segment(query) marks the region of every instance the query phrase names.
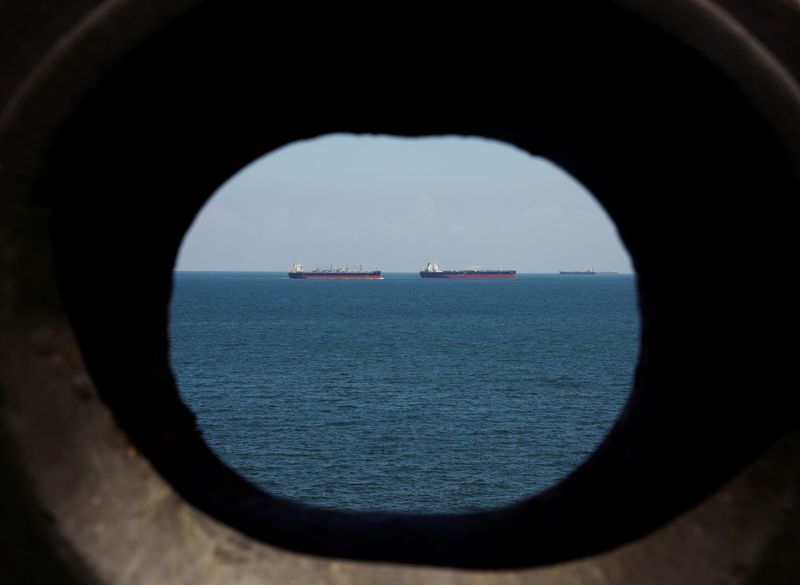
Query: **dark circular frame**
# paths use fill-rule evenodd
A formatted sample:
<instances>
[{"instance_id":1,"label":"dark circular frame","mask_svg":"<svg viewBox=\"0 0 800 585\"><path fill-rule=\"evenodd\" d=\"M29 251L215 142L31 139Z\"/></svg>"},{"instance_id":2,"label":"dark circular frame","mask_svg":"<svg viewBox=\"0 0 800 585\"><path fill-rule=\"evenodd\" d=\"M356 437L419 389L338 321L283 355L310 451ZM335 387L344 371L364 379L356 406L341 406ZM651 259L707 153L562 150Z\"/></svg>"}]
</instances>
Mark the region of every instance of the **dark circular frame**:
<instances>
[{"instance_id":1,"label":"dark circular frame","mask_svg":"<svg viewBox=\"0 0 800 585\"><path fill-rule=\"evenodd\" d=\"M105 31L61 63L61 74L85 60L103 61L103 67L87 68L67 117L48 138L33 182L34 199L49 210L56 283L93 380L120 427L185 501L256 540L297 552L327 557L474 569L523 568L587 557L639 539L702 502L772 445L792 425L793 403L777 365L782 349L769 332L778 303L757 281L738 280L734 289L720 275L736 274L738 266L785 244L781 210L798 192L792 148L748 86L703 51L621 2L568 2L542 4L525 17L510 13L450 16L409 14L359 25L347 13L308 15L242 2L176 2L170 11L145 12L129 22L106 15ZM181 401L170 368L167 330L173 266L181 239L207 198L230 176L257 157L288 143L333 132L378 133L404 136L461 135L495 138L555 162L587 186L613 218L636 267L642 329L640 354L630 399L613 429L590 458L557 486L505 508L470 514L361 513L318 509L266 494L224 465L207 447L191 413ZM59 110L58 75L50 76L38 99L45 112ZM759 315L740 310L755 303L764 308ZM487 31L503 33L484 43Z\"/></svg>"}]
</instances>

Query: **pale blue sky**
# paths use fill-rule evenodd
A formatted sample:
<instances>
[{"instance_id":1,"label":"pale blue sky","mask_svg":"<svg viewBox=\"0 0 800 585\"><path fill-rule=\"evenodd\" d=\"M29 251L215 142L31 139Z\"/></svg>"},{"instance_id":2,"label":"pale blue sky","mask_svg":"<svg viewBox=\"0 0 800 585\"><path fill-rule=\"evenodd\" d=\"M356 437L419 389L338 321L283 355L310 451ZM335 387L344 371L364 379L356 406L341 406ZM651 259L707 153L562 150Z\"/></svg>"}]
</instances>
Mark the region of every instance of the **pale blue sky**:
<instances>
[{"instance_id":1,"label":"pale blue sky","mask_svg":"<svg viewBox=\"0 0 800 585\"><path fill-rule=\"evenodd\" d=\"M515 269L524 273L548 273L592 267L598 271L632 272L631 262L608 216L584 187L549 161L532 156L506 143L465 137L406 138L336 134L291 144L251 163L223 184L201 211L184 240L176 268L182 270L285 271L297 260L312 268L317 265L348 264L391 272L413 272L422 269L427 261L436 261L447 268L479 267Z\"/></svg>"}]
</instances>

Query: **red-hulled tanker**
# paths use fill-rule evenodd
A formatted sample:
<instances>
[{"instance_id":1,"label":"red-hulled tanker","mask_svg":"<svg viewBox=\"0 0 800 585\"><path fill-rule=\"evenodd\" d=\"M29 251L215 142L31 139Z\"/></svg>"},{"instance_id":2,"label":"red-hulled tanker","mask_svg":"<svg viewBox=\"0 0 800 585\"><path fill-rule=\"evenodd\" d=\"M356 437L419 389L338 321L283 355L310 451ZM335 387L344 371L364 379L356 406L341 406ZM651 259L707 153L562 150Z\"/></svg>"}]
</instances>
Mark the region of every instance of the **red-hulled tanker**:
<instances>
[{"instance_id":1,"label":"red-hulled tanker","mask_svg":"<svg viewBox=\"0 0 800 585\"><path fill-rule=\"evenodd\" d=\"M435 262L428 262L425 268L420 273L420 277L425 278L456 279L508 279L516 277L516 270L484 270L471 268L459 270L447 270L443 269Z\"/></svg>"},{"instance_id":2,"label":"red-hulled tanker","mask_svg":"<svg viewBox=\"0 0 800 585\"><path fill-rule=\"evenodd\" d=\"M318 267L310 271L305 271L302 264L295 263L292 267L288 274L290 279L367 279L374 280L383 278L380 270L369 271L359 267L359 269L352 269L348 266L332 266L324 268Z\"/></svg>"}]
</instances>

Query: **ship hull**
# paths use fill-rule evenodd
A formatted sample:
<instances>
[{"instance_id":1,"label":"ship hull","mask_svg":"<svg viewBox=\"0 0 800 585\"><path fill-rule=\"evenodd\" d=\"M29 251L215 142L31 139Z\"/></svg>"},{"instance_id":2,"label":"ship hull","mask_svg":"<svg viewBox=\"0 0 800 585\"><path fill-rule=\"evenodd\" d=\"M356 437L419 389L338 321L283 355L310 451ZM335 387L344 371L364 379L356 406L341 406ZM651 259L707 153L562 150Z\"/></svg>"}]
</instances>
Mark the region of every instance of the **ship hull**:
<instances>
[{"instance_id":1,"label":"ship hull","mask_svg":"<svg viewBox=\"0 0 800 585\"><path fill-rule=\"evenodd\" d=\"M352 272L348 273L344 272L332 272L328 273L322 272L292 272L288 273L289 279L306 279L329 280L373 280L382 279L381 271L373 271L371 272Z\"/></svg>"},{"instance_id":2,"label":"ship hull","mask_svg":"<svg viewBox=\"0 0 800 585\"><path fill-rule=\"evenodd\" d=\"M596 272L582 271L559 271L559 274L564 275L594 275L595 273Z\"/></svg>"},{"instance_id":3,"label":"ship hull","mask_svg":"<svg viewBox=\"0 0 800 585\"><path fill-rule=\"evenodd\" d=\"M429 272L421 271L419 275L423 278L450 279L512 279L516 277L516 271L449 271Z\"/></svg>"}]
</instances>

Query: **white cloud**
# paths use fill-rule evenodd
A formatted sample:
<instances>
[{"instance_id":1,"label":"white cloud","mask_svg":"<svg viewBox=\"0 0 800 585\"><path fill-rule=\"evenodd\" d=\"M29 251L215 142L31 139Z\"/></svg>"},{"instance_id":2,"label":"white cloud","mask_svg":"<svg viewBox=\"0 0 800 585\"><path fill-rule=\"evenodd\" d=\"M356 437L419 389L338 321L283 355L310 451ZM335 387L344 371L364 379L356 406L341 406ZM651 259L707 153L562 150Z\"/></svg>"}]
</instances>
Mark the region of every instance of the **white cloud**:
<instances>
[{"instance_id":1,"label":"white cloud","mask_svg":"<svg viewBox=\"0 0 800 585\"><path fill-rule=\"evenodd\" d=\"M410 217L413 219L431 221L436 219L437 215L433 199L427 196L421 196L416 199L414 210Z\"/></svg>"},{"instance_id":2,"label":"white cloud","mask_svg":"<svg viewBox=\"0 0 800 585\"><path fill-rule=\"evenodd\" d=\"M341 224L330 227L330 234L333 240L339 242L354 242L359 240L359 236L358 232L352 224Z\"/></svg>"},{"instance_id":3,"label":"white cloud","mask_svg":"<svg viewBox=\"0 0 800 585\"><path fill-rule=\"evenodd\" d=\"M564 211L557 205L549 205L551 206L532 207L524 210L523 215L525 218L533 221L550 220L558 219L564 215Z\"/></svg>"},{"instance_id":4,"label":"white cloud","mask_svg":"<svg viewBox=\"0 0 800 585\"><path fill-rule=\"evenodd\" d=\"M205 229L213 232L220 231L233 231L237 229L241 223L239 215L233 210L226 207L212 200L201 211L195 219L192 229Z\"/></svg>"},{"instance_id":5,"label":"white cloud","mask_svg":"<svg viewBox=\"0 0 800 585\"><path fill-rule=\"evenodd\" d=\"M383 221L381 224L382 229L387 232L393 235L400 235L405 231L401 225L388 221Z\"/></svg>"},{"instance_id":6,"label":"white cloud","mask_svg":"<svg viewBox=\"0 0 800 585\"><path fill-rule=\"evenodd\" d=\"M407 233L411 229L420 224L426 223L427 224L437 221L437 213L434 200L427 196L418 196L414 202L413 206L409 211L402 213L397 213L382 221L381 225L384 231L395 236Z\"/></svg>"}]
</instances>

